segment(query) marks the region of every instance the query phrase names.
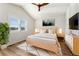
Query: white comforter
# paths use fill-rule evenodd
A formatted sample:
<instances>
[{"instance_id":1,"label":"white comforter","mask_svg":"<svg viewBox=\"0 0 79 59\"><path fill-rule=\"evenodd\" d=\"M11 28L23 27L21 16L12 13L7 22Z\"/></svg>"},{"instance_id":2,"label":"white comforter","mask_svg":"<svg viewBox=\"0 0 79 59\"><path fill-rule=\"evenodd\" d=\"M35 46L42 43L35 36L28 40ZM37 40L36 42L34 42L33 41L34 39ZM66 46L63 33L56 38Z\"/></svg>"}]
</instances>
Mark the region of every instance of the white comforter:
<instances>
[{"instance_id":1,"label":"white comforter","mask_svg":"<svg viewBox=\"0 0 79 59\"><path fill-rule=\"evenodd\" d=\"M43 33L40 33L38 34L33 35L27 37L29 38L33 38L31 39L36 40L46 43L51 43L56 44L57 40L56 34Z\"/></svg>"}]
</instances>

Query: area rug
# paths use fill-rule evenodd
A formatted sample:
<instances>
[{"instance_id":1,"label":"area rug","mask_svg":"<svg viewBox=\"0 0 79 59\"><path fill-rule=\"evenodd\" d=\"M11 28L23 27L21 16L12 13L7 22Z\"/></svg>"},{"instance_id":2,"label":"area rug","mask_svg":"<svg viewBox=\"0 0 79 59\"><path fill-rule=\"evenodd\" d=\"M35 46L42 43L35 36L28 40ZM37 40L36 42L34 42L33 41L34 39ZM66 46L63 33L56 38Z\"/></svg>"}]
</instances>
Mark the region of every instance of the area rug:
<instances>
[{"instance_id":1,"label":"area rug","mask_svg":"<svg viewBox=\"0 0 79 59\"><path fill-rule=\"evenodd\" d=\"M25 50L25 51L37 56L61 56L62 55L61 48L60 50L60 54L58 54L58 55L53 52L48 51L40 48L34 47L30 45L25 42L17 46L19 49Z\"/></svg>"}]
</instances>

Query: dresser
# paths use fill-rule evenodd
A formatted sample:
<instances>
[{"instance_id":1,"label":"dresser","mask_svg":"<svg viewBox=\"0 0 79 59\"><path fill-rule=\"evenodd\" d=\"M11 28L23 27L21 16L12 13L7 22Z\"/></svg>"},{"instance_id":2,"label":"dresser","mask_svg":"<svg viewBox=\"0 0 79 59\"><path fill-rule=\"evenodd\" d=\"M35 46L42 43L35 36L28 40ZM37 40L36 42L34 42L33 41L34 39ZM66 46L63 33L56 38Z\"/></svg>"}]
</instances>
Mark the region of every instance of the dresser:
<instances>
[{"instance_id":1,"label":"dresser","mask_svg":"<svg viewBox=\"0 0 79 59\"><path fill-rule=\"evenodd\" d=\"M73 50L74 54L79 55L79 36L75 35L73 35Z\"/></svg>"},{"instance_id":2,"label":"dresser","mask_svg":"<svg viewBox=\"0 0 79 59\"><path fill-rule=\"evenodd\" d=\"M79 36L73 34L73 35L66 34L65 37L65 41L66 45L67 45L74 55L79 55Z\"/></svg>"},{"instance_id":3,"label":"dresser","mask_svg":"<svg viewBox=\"0 0 79 59\"><path fill-rule=\"evenodd\" d=\"M65 34L65 42L69 49L73 52L73 39L72 35L68 34Z\"/></svg>"}]
</instances>

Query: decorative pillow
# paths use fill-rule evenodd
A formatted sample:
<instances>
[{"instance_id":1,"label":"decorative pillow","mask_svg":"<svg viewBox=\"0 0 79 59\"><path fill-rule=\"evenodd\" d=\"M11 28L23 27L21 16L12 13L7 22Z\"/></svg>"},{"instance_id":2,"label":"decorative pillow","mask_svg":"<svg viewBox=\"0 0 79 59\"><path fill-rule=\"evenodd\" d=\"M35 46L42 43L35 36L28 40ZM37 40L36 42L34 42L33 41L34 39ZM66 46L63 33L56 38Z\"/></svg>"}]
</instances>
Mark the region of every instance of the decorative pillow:
<instances>
[{"instance_id":1,"label":"decorative pillow","mask_svg":"<svg viewBox=\"0 0 79 59\"><path fill-rule=\"evenodd\" d=\"M49 33L51 34L55 34L56 33L56 29L52 28L54 29L49 29Z\"/></svg>"},{"instance_id":2,"label":"decorative pillow","mask_svg":"<svg viewBox=\"0 0 79 59\"><path fill-rule=\"evenodd\" d=\"M40 33L45 33L46 31L46 29L40 29Z\"/></svg>"},{"instance_id":3,"label":"decorative pillow","mask_svg":"<svg viewBox=\"0 0 79 59\"><path fill-rule=\"evenodd\" d=\"M42 28L44 29L40 29L40 33L46 33L55 34L56 32L56 28L48 29Z\"/></svg>"},{"instance_id":4,"label":"decorative pillow","mask_svg":"<svg viewBox=\"0 0 79 59\"><path fill-rule=\"evenodd\" d=\"M46 29L45 33L49 33L49 31L50 30Z\"/></svg>"}]
</instances>

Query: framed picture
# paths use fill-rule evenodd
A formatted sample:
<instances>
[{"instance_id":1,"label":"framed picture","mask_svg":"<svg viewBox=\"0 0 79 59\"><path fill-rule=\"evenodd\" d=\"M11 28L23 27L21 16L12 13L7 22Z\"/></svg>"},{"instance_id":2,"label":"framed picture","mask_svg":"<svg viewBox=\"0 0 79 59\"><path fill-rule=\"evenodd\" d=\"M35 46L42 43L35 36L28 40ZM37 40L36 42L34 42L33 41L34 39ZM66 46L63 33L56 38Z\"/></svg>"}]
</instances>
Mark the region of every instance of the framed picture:
<instances>
[{"instance_id":1,"label":"framed picture","mask_svg":"<svg viewBox=\"0 0 79 59\"><path fill-rule=\"evenodd\" d=\"M42 22L42 26L55 26L55 19L46 19L48 20L43 20Z\"/></svg>"}]
</instances>

